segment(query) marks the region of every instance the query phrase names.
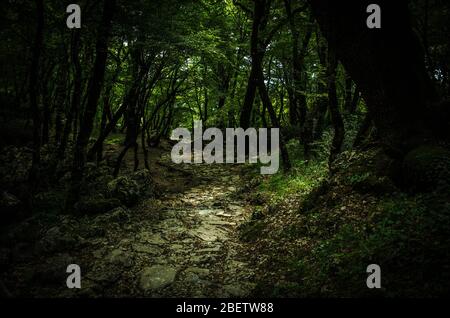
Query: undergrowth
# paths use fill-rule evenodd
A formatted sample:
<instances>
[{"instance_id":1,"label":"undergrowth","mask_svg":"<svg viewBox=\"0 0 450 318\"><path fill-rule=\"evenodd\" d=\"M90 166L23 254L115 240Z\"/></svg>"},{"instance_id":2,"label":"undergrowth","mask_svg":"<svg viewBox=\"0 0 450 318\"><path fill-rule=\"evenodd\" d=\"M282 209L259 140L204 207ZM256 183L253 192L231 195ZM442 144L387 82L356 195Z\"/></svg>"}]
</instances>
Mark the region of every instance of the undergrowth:
<instances>
[{"instance_id":1,"label":"undergrowth","mask_svg":"<svg viewBox=\"0 0 450 318\"><path fill-rule=\"evenodd\" d=\"M450 228L450 202L448 194L436 193L419 194L405 193L398 189L384 176L378 175L371 165L376 165L375 152L368 151L364 153L343 153L342 167L337 167L337 173L329 178L326 164L320 161L295 161L293 170L287 175L280 174L262 179L251 196L261 198L257 216L241 227L242 238L250 243L258 253L254 253L254 261L257 268L258 285L257 294L274 297L360 297L397 296L420 297L447 295L450 290L450 239L448 235ZM382 272L381 289L369 289L365 283L368 275L366 271L368 264L379 264Z\"/></svg>"}]
</instances>

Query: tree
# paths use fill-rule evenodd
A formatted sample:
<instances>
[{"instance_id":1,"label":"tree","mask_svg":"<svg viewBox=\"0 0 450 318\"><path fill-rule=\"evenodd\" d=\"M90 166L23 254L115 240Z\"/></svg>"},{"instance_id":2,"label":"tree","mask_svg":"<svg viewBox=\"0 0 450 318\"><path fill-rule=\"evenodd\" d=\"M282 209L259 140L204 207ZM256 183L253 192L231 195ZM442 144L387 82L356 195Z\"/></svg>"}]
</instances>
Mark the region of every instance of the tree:
<instances>
[{"instance_id":1,"label":"tree","mask_svg":"<svg viewBox=\"0 0 450 318\"><path fill-rule=\"evenodd\" d=\"M78 199L80 195L80 189L83 176L83 171L86 161L86 154L88 142L93 128L93 123L97 109L98 102L102 88L104 78L108 47L108 41L111 33L112 19L116 5L116 0L104 0L103 13L98 32L96 44L96 56L89 85L89 89L86 108L83 115L80 130L76 142L72 168L71 183L67 198L66 205L68 209L72 209L74 204Z\"/></svg>"},{"instance_id":2,"label":"tree","mask_svg":"<svg viewBox=\"0 0 450 318\"><path fill-rule=\"evenodd\" d=\"M37 90L38 88L39 68L43 44L44 24L44 5L43 0L36 0L37 18L37 24L30 70L29 91L30 108L32 113L33 123L33 150L32 165L29 176L30 182L35 186L39 179L40 154L41 142L41 115L39 107Z\"/></svg>"},{"instance_id":3,"label":"tree","mask_svg":"<svg viewBox=\"0 0 450 318\"><path fill-rule=\"evenodd\" d=\"M331 49L336 51L337 56L359 88L372 116L386 149L394 156L401 157L413 148L429 141L433 136L432 132L433 128L424 120L436 96L425 68L423 53L417 38L411 28L407 5L407 1L382 1L378 3L382 9L382 29L367 29L365 22L367 17L366 9L370 2L365 0L340 2L329 0L310 0L311 7L324 35L327 39Z\"/></svg>"}]
</instances>

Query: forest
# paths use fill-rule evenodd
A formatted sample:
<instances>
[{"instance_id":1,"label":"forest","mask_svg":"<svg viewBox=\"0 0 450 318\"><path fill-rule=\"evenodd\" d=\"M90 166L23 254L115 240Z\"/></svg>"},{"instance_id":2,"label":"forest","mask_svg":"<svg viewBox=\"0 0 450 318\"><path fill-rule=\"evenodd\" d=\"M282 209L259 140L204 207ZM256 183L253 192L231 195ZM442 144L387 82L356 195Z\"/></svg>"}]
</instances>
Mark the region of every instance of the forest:
<instances>
[{"instance_id":1,"label":"forest","mask_svg":"<svg viewBox=\"0 0 450 318\"><path fill-rule=\"evenodd\" d=\"M41 298L154 297L223 298L238 297L440 297L450 295L450 2L442 0L105 0L78 0L81 27L69 27L69 0L10 0L2 2L0 14L0 296ZM249 136L246 157L227 150L227 156L236 157L238 163L183 161L173 162L170 154L177 141L172 138L172 132L181 127L195 134L196 122L225 136L228 128L277 129L278 135L272 134L264 153L259 142L258 161L248 154L257 145ZM279 169L272 174L260 174L270 158L279 158ZM381 282L371 283L370 264L381 270ZM375 2L380 10L377 17L368 7Z\"/></svg>"}]
</instances>

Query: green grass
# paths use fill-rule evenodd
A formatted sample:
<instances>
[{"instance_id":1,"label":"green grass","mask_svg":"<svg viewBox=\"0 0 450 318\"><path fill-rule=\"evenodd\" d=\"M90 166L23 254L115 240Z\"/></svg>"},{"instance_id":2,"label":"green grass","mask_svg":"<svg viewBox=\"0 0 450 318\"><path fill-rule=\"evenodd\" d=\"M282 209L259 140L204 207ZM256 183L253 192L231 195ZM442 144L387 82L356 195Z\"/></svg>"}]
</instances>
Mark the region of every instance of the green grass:
<instances>
[{"instance_id":1,"label":"green grass","mask_svg":"<svg viewBox=\"0 0 450 318\"><path fill-rule=\"evenodd\" d=\"M307 163L307 162L298 160L298 161L293 162L293 170L286 174L280 173L270 176L260 184L258 191L275 198L281 199L284 197L295 194L307 194L320 184L327 174L327 165L323 162L313 162Z\"/></svg>"},{"instance_id":2,"label":"green grass","mask_svg":"<svg viewBox=\"0 0 450 318\"><path fill-rule=\"evenodd\" d=\"M105 144L112 145L119 144L123 144L125 136L123 135L125 134L121 134L115 133L117 134L112 134L105 140Z\"/></svg>"}]
</instances>

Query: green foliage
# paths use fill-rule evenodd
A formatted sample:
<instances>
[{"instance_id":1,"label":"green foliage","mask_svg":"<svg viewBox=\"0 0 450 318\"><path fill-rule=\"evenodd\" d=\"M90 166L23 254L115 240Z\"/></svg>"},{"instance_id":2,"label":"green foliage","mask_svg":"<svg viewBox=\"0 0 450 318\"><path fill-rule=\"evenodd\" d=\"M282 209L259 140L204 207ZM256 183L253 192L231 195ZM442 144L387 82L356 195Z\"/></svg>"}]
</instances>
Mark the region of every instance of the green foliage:
<instances>
[{"instance_id":1,"label":"green foliage","mask_svg":"<svg viewBox=\"0 0 450 318\"><path fill-rule=\"evenodd\" d=\"M318 186L325 176L327 172L326 165L319 162L315 162L307 163L303 161L296 161L292 172L286 175L281 174L277 174L269 178L267 182L262 183L259 190L275 197L281 197L294 194L304 194L309 192L317 186Z\"/></svg>"}]
</instances>

